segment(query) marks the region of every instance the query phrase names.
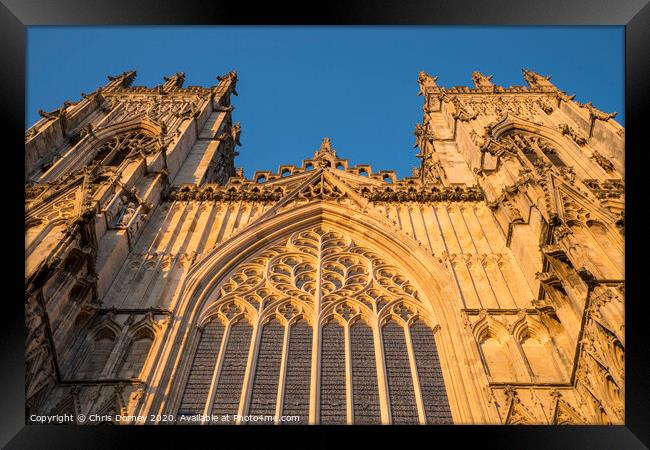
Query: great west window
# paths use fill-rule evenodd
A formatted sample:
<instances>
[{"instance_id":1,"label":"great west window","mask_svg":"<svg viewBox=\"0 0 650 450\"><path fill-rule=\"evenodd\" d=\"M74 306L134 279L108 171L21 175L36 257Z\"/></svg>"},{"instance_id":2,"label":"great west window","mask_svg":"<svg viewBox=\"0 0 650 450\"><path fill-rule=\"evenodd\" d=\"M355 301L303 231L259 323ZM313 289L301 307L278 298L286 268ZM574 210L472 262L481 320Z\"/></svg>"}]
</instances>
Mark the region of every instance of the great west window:
<instances>
[{"instance_id":1,"label":"great west window","mask_svg":"<svg viewBox=\"0 0 650 450\"><path fill-rule=\"evenodd\" d=\"M284 242L264 250L234 271L222 285L214 302L202 320L201 329L178 408L178 415L253 415L271 417L265 423L376 424L451 423L451 415L430 319L413 285L393 266L375 252L336 232L318 227L294 234ZM290 422L281 422L281 416L295 416Z\"/></svg>"}]
</instances>

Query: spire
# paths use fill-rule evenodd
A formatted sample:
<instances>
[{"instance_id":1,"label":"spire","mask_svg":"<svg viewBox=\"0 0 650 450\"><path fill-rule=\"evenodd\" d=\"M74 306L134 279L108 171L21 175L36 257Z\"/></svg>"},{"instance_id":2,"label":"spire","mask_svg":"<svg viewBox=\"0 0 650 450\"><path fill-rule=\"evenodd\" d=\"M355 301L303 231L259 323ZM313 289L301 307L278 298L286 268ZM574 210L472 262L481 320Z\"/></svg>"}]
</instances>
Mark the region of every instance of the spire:
<instances>
[{"instance_id":1,"label":"spire","mask_svg":"<svg viewBox=\"0 0 650 450\"><path fill-rule=\"evenodd\" d=\"M474 84L477 89L486 89L491 90L494 88L494 84L491 81L492 75L487 76L477 71L472 72L472 77Z\"/></svg>"},{"instance_id":2,"label":"spire","mask_svg":"<svg viewBox=\"0 0 650 450\"><path fill-rule=\"evenodd\" d=\"M328 137L324 137L322 140L321 146L319 150L319 154L327 153L334 154L335 154L335 149L334 151L331 147L330 139Z\"/></svg>"},{"instance_id":3,"label":"spire","mask_svg":"<svg viewBox=\"0 0 650 450\"><path fill-rule=\"evenodd\" d=\"M173 75L169 77L165 76L163 78L165 82L163 85L163 89L166 93L176 88L181 88L185 79L185 75L184 72L178 72Z\"/></svg>"},{"instance_id":4,"label":"spire","mask_svg":"<svg viewBox=\"0 0 650 450\"><path fill-rule=\"evenodd\" d=\"M432 77L424 71L420 71L418 75L419 92L418 96L424 95L427 87L437 87L436 83L437 77Z\"/></svg>"},{"instance_id":5,"label":"spire","mask_svg":"<svg viewBox=\"0 0 650 450\"><path fill-rule=\"evenodd\" d=\"M334 167L334 163L336 158L336 150L331 147L330 139L328 137L324 137L321 144L320 149L316 151L314 155L314 159L319 161L323 167Z\"/></svg>"},{"instance_id":6,"label":"spire","mask_svg":"<svg viewBox=\"0 0 650 450\"><path fill-rule=\"evenodd\" d=\"M126 71L121 74L116 76L108 76L109 83L105 86L105 90L109 91L120 88L127 88L131 86L137 74L136 71Z\"/></svg>"},{"instance_id":7,"label":"spire","mask_svg":"<svg viewBox=\"0 0 650 450\"><path fill-rule=\"evenodd\" d=\"M238 95L235 89L236 84L238 80L237 73L236 71L231 71L226 74L222 76L217 76L216 78L219 82L219 88L225 87L225 90L230 91L235 95Z\"/></svg>"},{"instance_id":8,"label":"spire","mask_svg":"<svg viewBox=\"0 0 650 450\"><path fill-rule=\"evenodd\" d=\"M522 70L523 76L526 82L527 82L531 89L539 89L543 90L546 89L548 90L549 88L555 90L555 86L550 82L551 76L544 77L534 72L524 68Z\"/></svg>"}]
</instances>

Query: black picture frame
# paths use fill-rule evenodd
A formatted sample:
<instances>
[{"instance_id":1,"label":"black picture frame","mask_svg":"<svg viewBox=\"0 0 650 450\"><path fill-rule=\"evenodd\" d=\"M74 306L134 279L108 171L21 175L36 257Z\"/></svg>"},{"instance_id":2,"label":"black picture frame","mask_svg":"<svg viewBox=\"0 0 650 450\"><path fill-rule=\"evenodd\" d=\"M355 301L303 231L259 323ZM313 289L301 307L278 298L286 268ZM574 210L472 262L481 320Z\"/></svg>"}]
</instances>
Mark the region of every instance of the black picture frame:
<instances>
[{"instance_id":1,"label":"black picture frame","mask_svg":"<svg viewBox=\"0 0 650 450\"><path fill-rule=\"evenodd\" d=\"M646 118L650 76L648 58L650 51L650 7L647 0L618 0L614 2L579 0L502 0L487 2L460 0L451 2L416 0L407 2L387 1L349 3L333 1L284 7L275 1L257 5L234 1L182 1L154 0L131 1L63 0L56 1L2 0L0 7L1 53L1 90L3 122L8 128L4 139L5 174L17 177L5 180L4 206L15 210L16 220L4 220L4 224L12 227L5 233L4 247L20 253L24 235L20 217L24 212L22 172L24 136L26 27L37 25L220 25L285 24L405 25L625 25L626 70L625 89L627 200L632 207L627 208L626 272L626 426L512 427L487 426L403 427L310 427L304 428L282 427L256 428L244 427L147 427L92 427L25 425L24 390L24 307L19 303L23 265L9 256L5 257L3 296L4 308L0 370L1 377L0 444L9 448L116 448L134 446L134 439L145 433L151 447L158 439L167 446L195 445L188 435L197 433L214 446L222 446L235 437L248 448L248 438L280 439L281 443L293 442L305 446L315 442L321 445L337 446L353 434L369 432L371 438L383 441L395 432L416 434L404 442L416 446L464 446L473 444L491 448L626 448L647 448L650 444L649 386L648 329L645 311L647 299L641 294L644 242L641 230L644 192L642 179L648 151L642 128ZM295 434L318 434L306 441Z\"/></svg>"}]
</instances>

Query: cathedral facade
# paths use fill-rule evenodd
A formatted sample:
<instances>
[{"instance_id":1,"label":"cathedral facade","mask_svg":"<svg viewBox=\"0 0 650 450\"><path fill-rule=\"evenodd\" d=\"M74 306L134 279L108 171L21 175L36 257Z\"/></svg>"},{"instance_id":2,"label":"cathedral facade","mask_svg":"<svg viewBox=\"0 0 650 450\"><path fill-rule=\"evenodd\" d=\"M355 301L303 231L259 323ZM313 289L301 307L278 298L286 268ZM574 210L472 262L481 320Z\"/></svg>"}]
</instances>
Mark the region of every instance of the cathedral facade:
<instances>
[{"instance_id":1,"label":"cathedral facade","mask_svg":"<svg viewBox=\"0 0 650 450\"><path fill-rule=\"evenodd\" d=\"M211 87L183 87L184 73L176 73L154 88L134 86L135 72L125 72L92 93L43 116L25 135L25 278L27 422L44 415L70 418L72 423L197 424L234 423L323 424L624 424L624 129L607 114L560 91L548 78L524 69L525 86L500 87L478 71L472 74L474 87L443 88L424 71L418 77L424 120L414 128L419 164L410 177L398 178L393 171L349 164L327 138L298 165L281 165L276 172L258 171L249 179L235 165L242 127L232 119L237 74L230 71Z\"/></svg>"}]
</instances>

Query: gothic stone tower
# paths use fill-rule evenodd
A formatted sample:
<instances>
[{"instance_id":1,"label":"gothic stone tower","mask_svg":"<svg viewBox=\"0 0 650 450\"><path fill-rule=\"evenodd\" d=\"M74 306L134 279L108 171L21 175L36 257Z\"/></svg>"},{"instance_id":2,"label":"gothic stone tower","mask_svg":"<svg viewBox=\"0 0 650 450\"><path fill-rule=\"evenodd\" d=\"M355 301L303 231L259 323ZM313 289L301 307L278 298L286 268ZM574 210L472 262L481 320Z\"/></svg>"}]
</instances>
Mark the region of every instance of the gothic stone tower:
<instances>
[{"instance_id":1,"label":"gothic stone tower","mask_svg":"<svg viewBox=\"0 0 650 450\"><path fill-rule=\"evenodd\" d=\"M169 316L167 309L143 307L124 313L103 301L116 276L126 263L141 235L160 206L163 196L172 182L225 183L234 173L235 146L239 144L240 125L232 124L230 98L235 92L237 77L234 71L218 79L218 85L208 88L191 86L183 89L184 73L164 78L164 83L154 88L132 86L136 73L131 71L109 79L109 83L75 103L67 102L59 109L50 113L39 111L43 118L28 130L25 137L26 219L26 281L25 304L27 331L26 358L27 371L26 388L27 410L42 412L47 397L61 390L75 393L74 402L63 406L78 412L87 396L96 396L95 401L103 401L108 390L115 389L114 397L120 400L140 385L130 380L148 350L147 344ZM128 359L119 362L120 375L105 372L100 360L107 364L117 356L114 346L119 343L129 346ZM97 334L88 334L99 321L107 325ZM80 387L71 380L103 380ZM96 338L97 346L88 348L87 341ZM127 321L130 334L119 332L124 325ZM128 407L119 402L108 408Z\"/></svg>"},{"instance_id":2,"label":"gothic stone tower","mask_svg":"<svg viewBox=\"0 0 650 450\"><path fill-rule=\"evenodd\" d=\"M424 119L414 132L421 162L410 177L398 179L393 171L375 171L368 165L349 166L325 137L320 148L299 166L283 165L276 172L258 171L248 180L232 164L241 129L231 122L230 98L237 76L230 72L213 88L182 87L182 73L166 79L158 88L129 87L135 74L127 72L96 92L43 117L26 135L26 246L27 394L29 411L45 414L70 413L143 416L134 423L212 423L227 416L229 423L268 421L279 423L460 423L619 424L624 422L624 266L624 130L607 114L576 102L538 74L524 70L527 86L499 87L477 71L473 75L475 87L442 88L426 73L419 74L420 94L424 96Z\"/></svg>"}]
</instances>

